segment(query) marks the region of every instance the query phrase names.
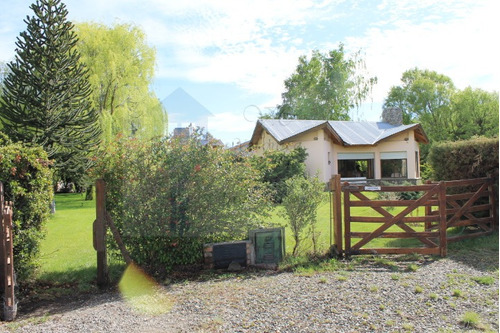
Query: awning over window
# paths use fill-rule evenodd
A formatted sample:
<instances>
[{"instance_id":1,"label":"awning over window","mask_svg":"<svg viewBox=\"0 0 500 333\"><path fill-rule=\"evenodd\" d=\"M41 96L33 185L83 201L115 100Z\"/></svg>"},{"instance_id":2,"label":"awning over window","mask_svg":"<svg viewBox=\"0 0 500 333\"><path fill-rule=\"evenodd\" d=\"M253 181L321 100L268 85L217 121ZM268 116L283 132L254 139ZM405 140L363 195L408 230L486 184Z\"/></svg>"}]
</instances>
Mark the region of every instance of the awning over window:
<instances>
[{"instance_id":1,"label":"awning over window","mask_svg":"<svg viewBox=\"0 0 500 333\"><path fill-rule=\"evenodd\" d=\"M368 152L366 153L338 153L337 158L338 156L338 160L365 160L374 159L374 153L370 153Z\"/></svg>"},{"instance_id":2,"label":"awning over window","mask_svg":"<svg viewBox=\"0 0 500 333\"><path fill-rule=\"evenodd\" d=\"M401 152L384 152L380 153L380 159L384 160L395 159L406 159L407 157L407 152L405 151Z\"/></svg>"}]
</instances>

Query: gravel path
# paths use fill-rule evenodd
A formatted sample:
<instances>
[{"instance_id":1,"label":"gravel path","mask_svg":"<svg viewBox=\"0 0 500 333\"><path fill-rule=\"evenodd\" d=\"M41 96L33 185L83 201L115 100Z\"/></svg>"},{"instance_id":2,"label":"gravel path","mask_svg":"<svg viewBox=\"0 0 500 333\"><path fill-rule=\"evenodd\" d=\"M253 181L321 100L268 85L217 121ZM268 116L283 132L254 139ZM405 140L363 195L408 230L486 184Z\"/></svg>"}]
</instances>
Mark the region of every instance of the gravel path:
<instances>
[{"instance_id":1,"label":"gravel path","mask_svg":"<svg viewBox=\"0 0 500 333\"><path fill-rule=\"evenodd\" d=\"M277 273L271 271L222 275L217 279L201 282L187 282L171 284L162 291L162 299L171 301L173 306L163 305L164 313L146 314L133 309L117 292L103 293L43 307L33 313L23 314L21 309L17 322L0 324L0 332L407 332L446 332L469 331L474 327L465 327L461 322L466 312L475 312L480 316L475 330L496 332L499 328L498 319L498 252L485 256L450 257L445 259L430 259L408 262L375 259L353 265L345 264L339 271L318 273ZM391 267L396 262L399 269Z\"/></svg>"}]
</instances>

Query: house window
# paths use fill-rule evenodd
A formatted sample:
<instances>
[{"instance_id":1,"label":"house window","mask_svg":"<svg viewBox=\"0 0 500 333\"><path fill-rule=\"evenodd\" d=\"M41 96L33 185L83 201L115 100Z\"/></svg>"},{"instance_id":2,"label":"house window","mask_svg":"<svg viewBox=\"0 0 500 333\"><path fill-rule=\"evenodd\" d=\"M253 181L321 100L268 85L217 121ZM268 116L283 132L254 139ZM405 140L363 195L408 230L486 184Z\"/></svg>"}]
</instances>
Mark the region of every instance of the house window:
<instances>
[{"instance_id":1,"label":"house window","mask_svg":"<svg viewBox=\"0 0 500 333\"><path fill-rule=\"evenodd\" d=\"M354 178L363 177L369 179L374 179L374 153L338 153L338 172L342 178Z\"/></svg>"},{"instance_id":2,"label":"house window","mask_svg":"<svg viewBox=\"0 0 500 333\"><path fill-rule=\"evenodd\" d=\"M407 159L406 152L386 152L381 154L381 178L408 178L407 169Z\"/></svg>"}]
</instances>

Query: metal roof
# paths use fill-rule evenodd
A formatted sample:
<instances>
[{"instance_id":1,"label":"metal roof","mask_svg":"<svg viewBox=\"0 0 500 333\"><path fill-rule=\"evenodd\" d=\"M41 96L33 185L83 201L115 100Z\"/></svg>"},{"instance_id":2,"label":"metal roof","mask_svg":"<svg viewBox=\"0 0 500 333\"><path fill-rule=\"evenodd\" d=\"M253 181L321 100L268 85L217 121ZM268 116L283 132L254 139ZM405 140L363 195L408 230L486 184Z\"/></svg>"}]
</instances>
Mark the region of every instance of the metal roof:
<instances>
[{"instance_id":1,"label":"metal roof","mask_svg":"<svg viewBox=\"0 0 500 333\"><path fill-rule=\"evenodd\" d=\"M279 142L280 142L296 135L307 131L313 128L325 123L325 121L317 120L294 120L272 119L263 119L259 121L270 134Z\"/></svg>"},{"instance_id":2,"label":"metal roof","mask_svg":"<svg viewBox=\"0 0 500 333\"><path fill-rule=\"evenodd\" d=\"M329 121L328 123L339 136L346 145L373 145L380 141L393 135L407 130L415 126L417 124L395 126L384 122L368 122L360 121L362 122L346 121Z\"/></svg>"},{"instance_id":3,"label":"metal roof","mask_svg":"<svg viewBox=\"0 0 500 333\"><path fill-rule=\"evenodd\" d=\"M423 142L428 141L419 124L401 125L397 126L382 122L350 121L333 121L311 120L293 120L271 119L260 119L257 123L251 142L256 143L257 136L260 136L261 127L271 134L279 143L290 139L295 136L308 131L317 127L324 126L336 137L340 138L343 145L374 145L383 140L391 136L413 128L422 132L419 136Z\"/></svg>"}]
</instances>

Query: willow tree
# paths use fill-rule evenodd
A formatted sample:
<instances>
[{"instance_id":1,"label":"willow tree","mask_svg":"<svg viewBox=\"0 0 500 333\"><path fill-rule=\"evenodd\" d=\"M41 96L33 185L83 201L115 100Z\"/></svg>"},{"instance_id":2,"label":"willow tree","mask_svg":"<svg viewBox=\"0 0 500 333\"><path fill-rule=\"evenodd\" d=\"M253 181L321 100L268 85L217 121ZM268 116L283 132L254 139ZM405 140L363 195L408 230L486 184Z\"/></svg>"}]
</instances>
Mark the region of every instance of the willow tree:
<instances>
[{"instance_id":1,"label":"willow tree","mask_svg":"<svg viewBox=\"0 0 500 333\"><path fill-rule=\"evenodd\" d=\"M349 112L360 105L369 95L373 86L377 81L377 77L366 77L365 64L359 51L350 57L346 55L342 43L337 50L332 50L327 53L322 53L317 50L313 52L311 57L301 56L295 71L285 82L285 91L282 95L282 104L278 106L278 112L272 116L279 118L329 120L350 120Z\"/></svg>"},{"instance_id":2,"label":"willow tree","mask_svg":"<svg viewBox=\"0 0 500 333\"><path fill-rule=\"evenodd\" d=\"M54 160L59 176L69 181L78 182L89 166L88 154L98 143L100 132L97 115L89 100L91 89L86 68L80 61L80 56L76 48L78 40L73 30L73 24L67 20L68 12L65 5L59 0L38 0L30 6L34 14L26 18L27 29L17 38L15 60L9 63L7 74L3 82L3 93L0 102L0 117L4 131L12 140L40 145L48 153L48 157Z\"/></svg>"},{"instance_id":3,"label":"willow tree","mask_svg":"<svg viewBox=\"0 0 500 333\"><path fill-rule=\"evenodd\" d=\"M115 24L110 27L97 23L81 23L76 26L76 32L79 37L78 49L82 56L82 60L89 69L90 75L89 79L94 92L91 97L93 105L99 112L104 144L120 133L126 136L135 136L143 138L163 135L166 129L166 116L159 100L150 89L155 67L155 50L147 45L145 35L141 29L129 24Z\"/></svg>"}]
</instances>

